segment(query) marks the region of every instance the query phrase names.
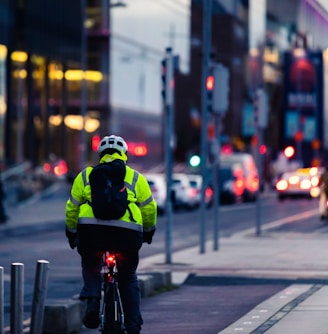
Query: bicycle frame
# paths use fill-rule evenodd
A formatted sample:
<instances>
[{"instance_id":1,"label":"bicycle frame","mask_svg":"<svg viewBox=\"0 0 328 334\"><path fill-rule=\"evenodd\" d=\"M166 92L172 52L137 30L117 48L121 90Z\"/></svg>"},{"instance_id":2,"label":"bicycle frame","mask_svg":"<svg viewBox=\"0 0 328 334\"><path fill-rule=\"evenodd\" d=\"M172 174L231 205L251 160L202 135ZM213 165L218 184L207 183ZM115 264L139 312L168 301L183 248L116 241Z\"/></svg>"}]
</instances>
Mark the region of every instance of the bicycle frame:
<instances>
[{"instance_id":1,"label":"bicycle frame","mask_svg":"<svg viewBox=\"0 0 328 334\"><path fill-rule=\"evenodd\" d=\"M122 334L126 333L124 323L124 315L122 303L118 286L118 271L116 263L116 254L109 251L105 251L102 257L101 273L102 279L102 301L101 305L100 326L100 332L104 334Z\"/></svg>"}]
</instances>

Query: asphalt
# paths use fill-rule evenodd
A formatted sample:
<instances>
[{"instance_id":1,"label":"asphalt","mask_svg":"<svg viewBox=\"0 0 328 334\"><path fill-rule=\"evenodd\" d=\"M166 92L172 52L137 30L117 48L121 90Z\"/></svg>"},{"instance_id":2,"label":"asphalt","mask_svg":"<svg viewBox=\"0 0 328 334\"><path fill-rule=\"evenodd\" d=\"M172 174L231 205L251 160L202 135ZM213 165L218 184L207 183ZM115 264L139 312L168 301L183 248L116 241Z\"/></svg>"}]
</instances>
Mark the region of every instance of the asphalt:
<instances>
[{"instance_id":1,"label":"asphalt","mask_svg":"<svg viewBox=\"0 0 328 334\"><path fill-rule=\"evenodd\" d=\"M273 227L289 222L318 216L317 210L313 210L306 213L296 215L290 218L277 221L262 229L260 235L256 235L253 229L241 232L225 238L220 238L218 250L213 250L212 242L206 242L205 252L201 253L198 246L172 253L172 264L165 264L165 254L141 258L139 268L140 273L165 271L170 273L172 282L177 285L182 284L191 275L223 277L227 276L277 279L290 280L291 284L284 290L264 301L242 317L219 333L225 334L236 333L256 333L283 334L287 333L308 334L328 334L328 234L325 227L320 231L305 234L297 233L275 233ZM10 218L9 222L0 225L0 237L30 228L40 229L47 222L54 226L63 222L63 210L65 206L65 200L57 198L47 201L40 201L41 196L47 196L47 192L29 200L18 206L6 208ZM48 192L58 191L63 184L57 183ZM83 328L80 333L90 333L94 332Z\"/></svg>"}]
</instances>

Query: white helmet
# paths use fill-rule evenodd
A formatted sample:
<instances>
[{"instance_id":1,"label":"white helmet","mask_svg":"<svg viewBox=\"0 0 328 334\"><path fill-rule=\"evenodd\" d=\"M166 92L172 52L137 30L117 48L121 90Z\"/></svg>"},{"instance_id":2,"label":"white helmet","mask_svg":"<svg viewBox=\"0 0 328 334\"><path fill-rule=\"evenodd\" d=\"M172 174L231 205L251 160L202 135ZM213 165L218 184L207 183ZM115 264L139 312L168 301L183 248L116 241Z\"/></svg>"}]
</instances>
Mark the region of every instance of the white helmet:
<instances>
[{"instance_id":1,"label":"white helmet","mask_svg":"<svg viewBox=\"0 0 328 334\"><path fill-rule=\"evenodd\" d=\"M127 153L128 147L126 143L122 137L113 135L109 135L111 136L107 136L103 137L98 146L98 154L101 155L101 153L105 150L110 148L118 150L120 152L122 152Z\"/></svg>"}]
</instances>

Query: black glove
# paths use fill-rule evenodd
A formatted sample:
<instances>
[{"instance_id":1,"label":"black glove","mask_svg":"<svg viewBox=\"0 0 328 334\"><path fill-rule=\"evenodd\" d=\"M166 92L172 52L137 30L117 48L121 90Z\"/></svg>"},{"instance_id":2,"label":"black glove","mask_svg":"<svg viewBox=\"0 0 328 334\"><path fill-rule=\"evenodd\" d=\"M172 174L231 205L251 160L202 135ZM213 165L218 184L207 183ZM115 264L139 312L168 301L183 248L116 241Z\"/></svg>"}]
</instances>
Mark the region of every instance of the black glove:
<instances>
[{"instance_id":1,"label":"black glove","mask_svg":"<svg viewBox=\"0 0 328 334\"><path fill-rule=\"evenodd\" d=\"M78 243L77 234L78 233L71 232L66 228L65 232L66 234L66 238L67 236L69 244L72 250L73 249L77 246Z\"/></svg>"},{"instance_id":2,"label":"black glove","mask_svg":"<svg viewBox=\"0 0 328 334\"><path fill-rule=\"evenodd\" d=\"M143 242L145 242L149 244L153 243L152 242L152 239L155 232L155 230L151 230L153 231L144 231L143 234Z\"/></svg>"}]
</instances>

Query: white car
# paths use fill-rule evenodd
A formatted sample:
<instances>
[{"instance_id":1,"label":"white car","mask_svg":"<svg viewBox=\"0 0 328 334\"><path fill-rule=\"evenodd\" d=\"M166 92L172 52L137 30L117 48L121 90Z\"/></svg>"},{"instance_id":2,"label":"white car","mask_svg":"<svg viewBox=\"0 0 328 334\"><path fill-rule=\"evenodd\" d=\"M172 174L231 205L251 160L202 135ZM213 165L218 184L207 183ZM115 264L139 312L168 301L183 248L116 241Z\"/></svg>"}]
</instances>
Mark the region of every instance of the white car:
<instances>
[{"instance_id":1,"label":"white car","mask_svg":"<svg viewBox=\"0 0 328 334\"><path fill-rule=\"evenodd\" d=\"M147 174L148 173L144 174L149 184L154 198L157 204L158 213L161 214L165 213L166 195L166 184L165 175L163 174L151 173Z\"/></svg>"},{"instance_id":2,"label":"white car","mask_svg":"<svg viewBox=\"0 0 328 334\"><path fill-rule=\"evenodd\" d=\"M317 167L313 167L311 168L300 168L295 171L291 172L286 172L281 175L276 184L276 190L278 195L278 199L282 200L288 197L290 198L301 197L301 196L310 198L314 198L319 197L320 193L320 189L319 184L320 173Z\"/></svg>"},{"instance_id":3,"label":"white car","mask_svg":"<svg viewBox=\"0 0 328 334\"><path fill-rule=\"evenodd\" d=\"M189 179L190 186L195 189L196 195L199 201L199 203L201 203L202 197L202 176L197 174L186 174ZM213 196L213 190L209 185L206 189L205 194L205 202L207 206L210 206L212 204Z\"/></svg>"},{"instance_id":4,"label":"white car","mask_svg":"<svg viewBox=\"0 0 328 334\"><path fill-rule=\"evenodd\" d=\"M187 174L179 173L174 173L172 177L172 188L174 192L174 198L175 206L189 209L193 209L199 206L201 200L200 189L191 184L191 181Z\"/></svg>"}]
</instances>

